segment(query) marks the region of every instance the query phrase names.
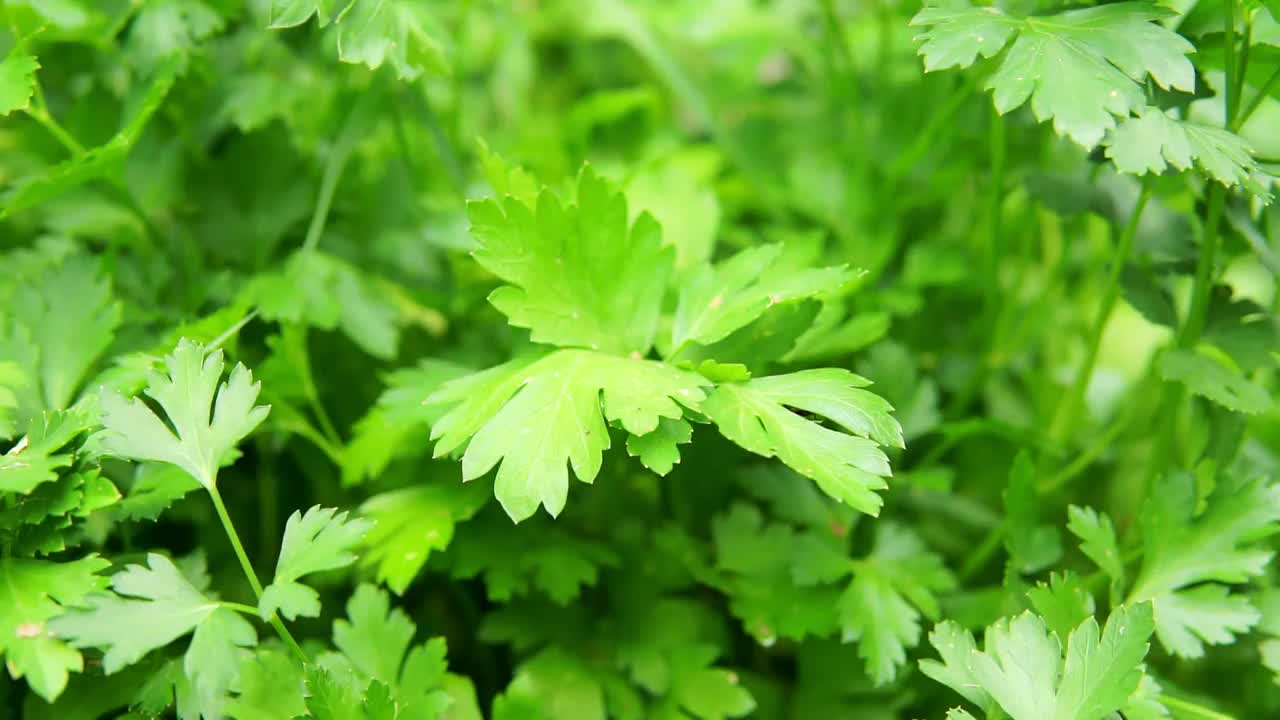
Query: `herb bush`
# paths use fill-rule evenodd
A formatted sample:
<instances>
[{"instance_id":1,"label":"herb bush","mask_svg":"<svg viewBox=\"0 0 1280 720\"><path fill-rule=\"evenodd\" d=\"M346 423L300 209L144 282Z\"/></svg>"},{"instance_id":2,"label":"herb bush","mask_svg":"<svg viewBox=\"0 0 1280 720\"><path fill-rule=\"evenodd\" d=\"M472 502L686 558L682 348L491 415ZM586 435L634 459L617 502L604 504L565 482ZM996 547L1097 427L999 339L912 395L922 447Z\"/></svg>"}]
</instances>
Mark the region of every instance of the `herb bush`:
<instances>
[{"instance_id":1,"label":"herb bush","mask_svg":"<svg viewBox=\"0 0 1280 720\"><path fill-rule=\"evenodd\" d=\"M0 621L0 713L35 720L109 717L532 720L783 718L1063 720L1280 717L1280 601L1271 538L1280 525L1280 413L1275 402L1280 215L1269 202L1280 157L1280 8L1274 0L1190 0L1070 5L1014 0L991 5L819 1L3 0L0 77Z\"/></svg>"}]
</instances>

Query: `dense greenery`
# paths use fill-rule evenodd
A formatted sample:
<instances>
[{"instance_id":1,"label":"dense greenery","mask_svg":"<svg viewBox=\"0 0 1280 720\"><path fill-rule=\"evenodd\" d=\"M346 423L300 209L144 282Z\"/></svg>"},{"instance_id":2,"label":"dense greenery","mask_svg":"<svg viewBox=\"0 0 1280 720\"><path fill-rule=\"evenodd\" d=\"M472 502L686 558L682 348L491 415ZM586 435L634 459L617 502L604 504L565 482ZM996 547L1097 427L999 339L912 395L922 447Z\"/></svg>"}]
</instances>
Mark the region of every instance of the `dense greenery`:
<instances>
[{"instance_id":1,"label":"dense greenery","mask_svg":"<svg viewBox=\"0 0 1280 720\"><path fill-rule=\"evenodd\" d=\"M990 5L778 0L454 0L0 0L0 657L0 717L387 720L544 720L780 718L1062 720L1280 717L1280 577L1271 561L1280 519L1280 410L1278 406L1280 214L1269 202L1280 170L1280 6L1273 0L1183 0L1074 5L1028 0Z\"/></svg>"}]
</instances>

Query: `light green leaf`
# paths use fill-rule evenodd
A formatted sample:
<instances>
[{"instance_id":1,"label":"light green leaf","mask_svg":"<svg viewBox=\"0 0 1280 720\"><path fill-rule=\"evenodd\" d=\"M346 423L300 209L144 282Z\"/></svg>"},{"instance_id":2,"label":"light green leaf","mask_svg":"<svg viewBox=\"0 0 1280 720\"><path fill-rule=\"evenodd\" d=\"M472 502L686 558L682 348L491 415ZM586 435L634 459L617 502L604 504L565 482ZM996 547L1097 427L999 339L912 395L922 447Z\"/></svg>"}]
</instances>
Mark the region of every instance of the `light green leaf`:
<instances>
[{"instance_id":1,"label":"light green leaf","mask_svg":"<svg viewBox=\"0 0 1280 720\"><path fill-rule=\"evenodd\" d=\"M275 29L293 27L307 22L313 15L317 17L318 27L325 27L331 20L338 17L349 8L353 0L272 0L270 10L270 28Z\"/></svg>"},{"instance_id":2,"label":"light green leaf","mask_svg":"<svg viewBox=\"0 0 1280 720\"><path fill-rule=\"evenodd\" d=\"M855 275L844 267L795 270L775 268L783 249L779 243L746 249L718 266L702 265L693 270L682 284L672 330L672 347L677 351L690 342L707 345L723 339L754 321L775 305L806 299L836 290L850 281Z\"/></svg>"},{"instance_id":3,"label":"light green leaf","mask_svg":"<svg viewBox=\"0 0 1280 720\"><path fill-rule=\"evenodd\" d=\"M640 436L628 435L626 445L628 454L639 459L645 467L660 475L666 476L680 460L678 445L691 442L693 429L685 419L675 419L663 417L655 430Z\"/></svg>"},{"instance_id":4,"label":"light green leaf","mask_svg":"<svg viewBox=\"0 0 1280 720\"><path fill-rule=\"evenodd\" d=\"M30 331L30 337L38 349L39 367L38 379L46 409L64 409L70 404L88 371L110 344L121 321L121 306L113 297L109 282L96 259L77 255L47 269L31 282L21 284L13 299L13 310Z\"/></svg>"},{"instance_id":5,"label":"light green leaf","mask_svg":"<svg viewBox=\"0 0 1280 720\"><path fill-rule=\"evenodd\" d=\"M239 669L239 694L225 705L225 713L236 720L277 720L281 718L293 718L303 714L306 710L303 698L304 681L303 668L285 651L263 647L244 659Z\"/></svg>"},{"instance_id":6,"label":"light green leaf","mask_svg":"<svg viewBox=\"0 0 1280 720\"><path fill-rule=\"evenodd\" d=\"M442 47L436 37L439 33L429 5L415 0L353 0L338 17L338 39L339 57L344 63L362 63L375 70L389 62L401 79L411 80L426 72L440 73L447 69Z\"/></svg>"},{"instance_id":7,"label":"light green leaf","mask_svg":"<svg viewBox=\"0 0 1280 720\"><path fill-rule=\"evenodd\" d=\"M333 627L333 643L349 658L353 666L366 676L393 686L399 677L401 664L414 634L415 626L399 608L391 609L388 594L369 584L360 584L347 604L348 619L335 620Z\"/></svg>"},{"instance_id":8,"label":"light green leaf","mask_svg":"<svg viewBox=\"0 0 1280 720\"><path fill-rule=\"evenodd\" d=\"M646 355L653 341L666 284L673 267L673 250L662 245L660 226L646 213L629 226L627 204L622 194L588 168L579 175L575 203L565 206L551 190L543 190L533 208L512 197L473 203L469 206L473 235L480 246L473 255L480 264L508 283L493 292L489 300L517 327L530 328L534 342L590 348L621 355Z\"/></svg>"},{"instance_id":9,"label":"light green leaf","mask_svg":"<svg viewBox=\"0 0 1280 720\"><path fill-rule=\"evenodd\" d=\"M106 587L109 580L96 574L110 565L105 559L92 555L76 561L64 563L9 557L0 559L0 656L4 656L10 675L15 679L26 678L28 686L48 703L54 701L67 686L69 672L80 672L84 667L80 653L66 645L48 626L48 622L62 612L65 606L78 604L86 595Z\"/></svg>"},{"instance_id":10,"label":"light green leaf","mask_svg":"<svg viewBox=\"0 0 1280 720\"><path fill-rule=\"evenodd\" d=\"M1105 141L1106 153L1120 171L1139 175L1164 172L1170 166L1179 171L1188 171L1195 162L1208 176L1229 187L1249 184L1251 175L1257 168L1248 143L1236 134L1223 128L1181 120L1158 108L1147 107L1137 112L1137 116L1125 120L1109 134Z\"/></svg>"},{"instance_id":11,"label":"light green leaf","mask_svg":"<svg viewBox=\"0 0 1280 720\"><path fill-rule=\"evenodd\" d=\"M714 390L701 408L726 437L745 448L766 457L776 456L794 470L815 480L829 495L867 514L876 515L883 500L874 492L887 486L883 478L890 475L888 460L878 445L902 446L900 427L891 416L889 404L871 392L860 389L870 382L845 370L824 369L753 379L741 384L722 384ZM826 427L795 413L792 408L821 416L840 426L846 433Z\"/></svg>"},{"instance_id":12,"label":"light green leaf","mask_svg":"<svg viewBox=\"0 0 1280 720\"><path fill-rule=\"evenodd\" d=\"M1253 414L1268 412L1274 405L1274 400L1266 389L1250 381L1236 370L1200 352L1184 349L1175 349L1164 353L1160 359L1159 367L1162 378L1183 383L1190 392L1208 399L1234 412Z\"/></svg>"},{"instance_id":13,"label":"light green leaf","mask_svg":"<svg viewBox=\"0 0 1280 720\"><path fill-rule=\"evenodd\" d=\"M1166 649L1182 657L1194 658L1203 655L1203 641L1212 644L1230 642L1233 634L1247 631L1260 617L1244 596L1228 596L1229 589L1222 584L1241 583L1264 572L1274 555L1265 542L1259 542L1280 529L1280 486L1259 479L1247 480L1235 473L1221 474L1203 512L1195 516L1196 492L1193 479L1182 474L1169 477L1152 493L1141 514L1144 546L1143 564L1129 596L1129 602L1151 600L1154 607L1156 634Z\"/></svg>"},{"instance_id":14,"label":"light green leaf","mask_svg":"<svg viewBox=\"0 0 1280 720\"><path fill-rule=\"evenodd\" d=\"M1037 16L1015 18L996 7L925 8L910 23L927 29L917 38L927 71L972 65L978 57L995 58L1012 42L984 86L992 91L996 109L1003 114L1030 101L1033 114L1041 122L1052 120L1057 133L1091 149L1122 119L1147 107L1143 85L1149 76L1160 87L1188 92L1194 91L1194 68L1186 57L1195 47L1176 33L1155 22L1168 16L1169 11L1148 3L1124 2Z\"/></svg>"},{"instance_id":15,"label":"light green leaf","mask_svg":"<svg viewBox=\"0 0 1280 720\"><path fill-rule=\"evenodd\" d=\"M257 644L257 635L252 625L235 611L219 607L197 626L183 661L184 672L192 688L193 703L202 718L220 718L229 699L229 689L238 684L242 662L251 655L244 650Z\"/></svg>"},{"instance_id":16,"label":"light green leaf","mask_svg":"<svg viewBox=\"0 0 1280 720\"><path fill-rule=\"evenodd\" d=\"M269 407L254 405L260 389L249 370L238 363L227 381L219 385L224 365L220 349L205 356L203 346L184 338L165 360L166 373L151 371L146 392L165 411L173 430L140 399L126 399L114 391L104 390L101 400L105 433L103 443L106 453L129 459L167 462L182 468L207 489L213 489L219 467L236 445L267 417Z\"/></svg>"},{"instance_id":17,"label":"light green leaf","mask_svg":"<svg viewBox=\"0 0 1280 720\"><path fill-rule=\"evenodd\" d=\"M1073 629L1094 615L1096 609L1094 599L1078 575L1070 572L1056 573L1051 574L1049 583L1040 582L1027 591L1027 596L1035 610L1045 622L1049 629L1059 638L1068 637Z\"/></svg>"},{"instance_id":18,"label":"light green leaf","mask_svg":"<svg viewBox=\"0 0 1280 720\"><path fill-rule=\"evenodd\" d=\"M288 518L273 582L266 587L259 602L259 612L264 619L269 619L277 610L289 619L295 619L299 616L316 617L320 614L319 596L314 590L295 581L305 575L345 567L355 561L356 557L351 551L362 539L372 526L371 522L361 519L347 520L347 512L338 513L336 509L314 506L303 515L296 511Z\"/></svg>"},{"instance_id":19,"label":"light green leaf","mask_svg":"<svg viewBox=\"0 0 1280 720\"><path fill-rule=\"evenodd\" d=\"M1081 551L1101 569L1116 584L1123 583L1126 574L1114 527L1110 519L1105 513L1101 514L1090 508L1071 505L1068 509L1068 529L1081 540Z\"/></svg>"},{"instance_id":20,"label":"light green leaf","mask_svg":"<svg viewBox=\"0 0 1280 720\"><path fill-rule=\"evenodd\" d=\"M29 107L36 83L35 72L41 67L36 57L27 52L25 44L20 42L14 46L0 64L0 116L6 116L16 110L24 110Z\"/></svg>"},{"instance_id":21,"label":"light green leaf","mask_svg":"<svg viewBox=\"0 0 1280 720\"><path fill-rule=\"evenodd\" d=\"M1068 639L1066 659L1061 682L1058 689L1055 720L1090 720L1107 716L1123 707L1129 698L1138 688L1143 676L1142 664L1148 650L1148 641L1154 629L1151 604L1144 604L1122 606L1113 611L1099 637L1097 621L1089 617L1073 631Z\"/></svg>"},{"instance_id":22,"label":"light green leaf","mask_svg":"<svg viewBox=\"0 0 1280 720\"><path fill-rule=\"evenodd\" d=\"M603 452L611 444L605 421L616 422L631 434L642 436L657 430L661 418L680 419L684 407L697 408L704 395L702 377L660 363L580 350L560 350L532 363L516 362L448 383L426 401L452 408L432 428L436 457L452 452L470 437L462 462L464 480L476 479L500 463L494 493L513 521L525 520L542 504L553 517L563 509L568 493L568 465L580 480L591 483L600 468Z\"/></svg>"},{"instance_id":23,"label":"light green leaf","mask_svg":"<svg viewBox=\"0 0 1280 720\"><path fill-rule=\"evenodd\" d=\"M402 594L426 562L432 551L446 549L452 540L456 523L471 519L490 498L488 490L479 484L460 484L455 481L400 489L373 496L360 507L360 514L375 522L363 541L366 549L362 559L363 566L377 566L377 578L397 594Z\"/></svg>"},{"instance_id":24,"label":"light green leaf","mask_svg":"<svg viewBox=\"0 0 1280 720\"><path fill-rule=\"evenodd\" d=\"M139 661L147 652L162 647L190 632L218 608L218 604L194 588L172 562L163 556L152 553L147 556L148 567L132 565L111 578L112 594L94 594L85 598L84 606L72 609L49 624L56 634L78 648L93 647L104 649L103 670L109 675Z\"/></svg>"}]
</instances>

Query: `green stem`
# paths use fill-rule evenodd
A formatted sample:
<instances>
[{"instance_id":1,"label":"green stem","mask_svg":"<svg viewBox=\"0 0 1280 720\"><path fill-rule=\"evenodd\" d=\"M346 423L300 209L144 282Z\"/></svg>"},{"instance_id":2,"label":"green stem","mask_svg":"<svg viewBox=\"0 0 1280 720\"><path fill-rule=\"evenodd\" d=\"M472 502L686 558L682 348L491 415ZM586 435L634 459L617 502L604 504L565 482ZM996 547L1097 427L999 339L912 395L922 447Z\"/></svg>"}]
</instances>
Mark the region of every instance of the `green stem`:
<instances>
[{"instance_id":1,"label":"green stem","mask_svg":"<svg viewBox=\"0 0 1280 720\"><path fill-rule=\"evenodd\" d=\"M1226 0L1226 13L1224 19L1224 54L1225 76L1224 110L1227 127L1231 126L1239 102L1237 90L1239 71L1235 52L1236 42L1235 22L1236 8L1236 0Z\"/></svg>"},{"instance_id":2,"label":"green stem","mask_svg":"<svg viewBox=\"0 0 1280 720\"><path fill-rule=\"evenodd\" d=\"M922 158L935 148L937 137L944 129L950 127L955 115L970 96L970 84L966 82L958 86L937 110L932 115L927 125L917 134L913 143L908 149L897 157L888 170L887 177L890 182L896 182Z\"/></svg>"},{"instance_id":3,"label":"green stem","mask_svg":"<svg viewBox=\"0 0 1280 720\"><path fill-rule=\"evenodd\" d=\"M988 190L988 226L987 241L984 249L989 303L994 307L999 303L999 262L1003 240L1003 217L1004 185L1007 150L1005 121L999 111L992 108L989 129L989 142L991 174Z\"/></svg>"},{"instance_id":4,"label":"green stem","mask_svg":"<svg viewBox=\"0 0 1280 720\"><path fill-rule=\"evenodd\" d=\"M1141 191L1131 214L1118 239L1115 252L1107 278L1103 297L1094 319L1084 361L1077 373L1071 388L1063 398L1050 425L1050 436L1056 438L1063 432L1075 427L1076 414L1083 403L1088 384L1094 373L1105 329L1120 295L1122 272L1131 252L1142 214L1151 194L1150 178L1144 180Z\"/></svg>"},{"instance_id":5,"label":"green stem","mask_svg":"<svg viewBox=\"0 0 1280 720\"><path fill-rule=\"evenodd\" d=\"M1271 92L1280 81L1280 67L1277 67L1250 101L1243 111L1236 116L1232 125L1232 130L1237 130L1245 124L1261 105L1263 101L1269 97Z\"/></svg>"},{"instance_id":6,"label":"green stem","mask_svg":"<svg viewBox=\"0 0 1280 720\"><path fill-rule=\"evenodd\" d=\"M958 573L961 582L966 581L983 568L1000 547L1006 534L1007 528L1005 521L1002 522L990 529L976 550L969 556L960 569Z\"/></svg>"},{"instance_id":7,"label":"green stem","mask_svg":"<svg viewBox=\"0 0 1280 720\"><path fill-rule=\"evenodd\" d=\"M304 251L313 251L317 246L325 228L335 192L346 164L357 141L364 131L368 117L372 97L379 93L374 87L364 92L356 102L347 116L326 162L317 201L303 246Z\"/></svg>"},{"instance_id":8,"label":"green stem","mask_svg":"<svg viewBox=\"0 0 1280 720\"><path fill-rule=\"evenodd\" d=\"M1210 300L1212 296L1213 277L1220 241L1220 224L1225 205L1226 189L1220 184L1214 183L1209 190L1208 209L1194 283L1192 301L1186 322L1178 338L1178 347L1187 348L1194 346L1199 339L1205 327Z\"/></svg>"},{"instance_id":9,"label":"green stem","mask_svg":"<svg viewBox=\"0 0 1280 720\"><path fill-rule=\"evenodd\" d=\"M1202 718L1210 720L1236 720L1234 716L1216 711L1198 704L1176 698L1163 693L1158 699L1160 703L1184 717L1197 718Z\"/></svg>"},{"instance_id":10,"label":"green stem","mask_svg":"<svg viewBox=\"0 0 1280 720\"><path fill-rule=\"evenodd\" d=\"M257 599L261 600L263 587L247 555L215 483L210 483L208 490L216 511L244 573ZM268 621L282 639L303 663L310 663L309 659L295 639L277 616L273 614Z\"/></svg>"}]
</instances>

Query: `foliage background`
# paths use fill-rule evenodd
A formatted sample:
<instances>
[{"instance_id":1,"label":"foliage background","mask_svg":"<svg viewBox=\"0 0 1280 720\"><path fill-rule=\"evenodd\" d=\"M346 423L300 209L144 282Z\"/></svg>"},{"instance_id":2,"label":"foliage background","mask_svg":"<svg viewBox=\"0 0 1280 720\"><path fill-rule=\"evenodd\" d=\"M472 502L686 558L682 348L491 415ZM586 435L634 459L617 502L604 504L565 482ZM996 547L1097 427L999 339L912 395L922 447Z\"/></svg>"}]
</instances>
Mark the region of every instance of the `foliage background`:
<instances>
[{"instance_id":1,"label":"foliage background","mask_svg":"<svg viewBox=\"0 0 1280 720\"><path fill-rule=\"evenodd\" d=\"M1129 4L1108 69L1124 49L1192 72L1190 86L1172 87L1153 69L1097 78L1136 103L1119 118L1169 117L1225 130L1179 163L1167 137L1107 115L1083 132L1053 121L1075 108L1095 109L1082 87L1025 106L1002 101L999 64L1016 49L981 50L985 27L952 2L937 19L908 2L546 0L3 0L0 128L0 518L9 595L0 597L0 713L29 717L937 718L963 703L969 712L1028 719L991 695L956 694L920 659L938 657L926 636L944 618L978 634L1029 608L1063 642L1088 617L1100 624L1153 600L1155 634L1126 668L1124 717L1263 718L1280 714L1280 598L1270 585L1280 499L1271 483L1280 449L1275 397L1280 215L1266 201L1280 154L1280 29L1275 4L1250 0ZM513 523L495 500L492 473L462 484L456 458L433 458L431 434L444 410L423 401L447 381L539 350L529 333L486 300L501 282L485 266L466 202L507 195L527 200L544 184L564 198L582 197L582 166L661 223L663 241L674 250L671 289L662 297L658 358L680 291L710 262L777 243L762 267L814 285L755 309L745 330L724 343L694 344L683 360L742 364L758 377L815 368L852 369L894 406L905 449L887 448L893 476L872 519L833 499L784 463L745 451L697 421L676 465L664 476L614 426L612 445L593 484L571 482L565 511ZM230 603L258 606L208 494L176 468L103 434L100 387L135 396L181 337L243 362L261 383L259 401L272 407L218 471L220 493L249 560L265 578L275 569L292 512L322 504L348 516L311 516L335 544L307 578L323 609L287 621L323 672L295 661L265 623L252 639L202 650L197 639L157 638L118 672L92 638L106 617L88 615L88 628L68 620L106 591L108 577L131 571L190 585L226 637L247 637ZM1000 8L1008 18L1054 16L1082 7L1011 1ZM701 365L701 373L732 385L741 368ZM856 267L837 283L804 273ZM1103 718L1090 708L1059 709L1063 718ZM596 241L625 243L606 223ZM1058 670L1027 671L1055 687Z\"/></svg>"}]
</instances>

